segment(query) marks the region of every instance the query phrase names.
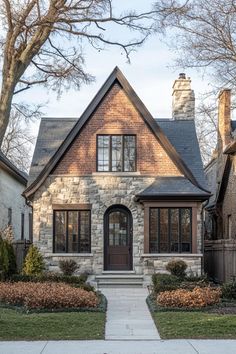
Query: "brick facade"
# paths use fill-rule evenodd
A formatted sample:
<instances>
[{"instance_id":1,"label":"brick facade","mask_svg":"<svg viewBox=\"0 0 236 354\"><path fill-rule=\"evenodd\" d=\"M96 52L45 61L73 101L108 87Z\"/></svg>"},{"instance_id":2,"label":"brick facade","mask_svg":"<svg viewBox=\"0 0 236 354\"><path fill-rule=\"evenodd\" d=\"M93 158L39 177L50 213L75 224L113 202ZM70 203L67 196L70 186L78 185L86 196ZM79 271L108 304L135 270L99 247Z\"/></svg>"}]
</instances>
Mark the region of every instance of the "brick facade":
<instances>
[{"instance_id":1,"label":"brick facade","mask_svg":"<svg viewBox=\"0 0 236 354\"><path fill-rule=\"evenodd\" d=\"M72 175L88 175L96 171L96 138L97 134L137 134L137 171L143 174L153 174L163 176L177 176L181 175L178 169L170 159L165 151L159 143L142 118L119 85L115 84L105 97L103 101L94 113L87 124L82 130L81 134L77 137L68 151L64 156L52 174L59 175L67 174Z\"/></svg>"}]
</instances>

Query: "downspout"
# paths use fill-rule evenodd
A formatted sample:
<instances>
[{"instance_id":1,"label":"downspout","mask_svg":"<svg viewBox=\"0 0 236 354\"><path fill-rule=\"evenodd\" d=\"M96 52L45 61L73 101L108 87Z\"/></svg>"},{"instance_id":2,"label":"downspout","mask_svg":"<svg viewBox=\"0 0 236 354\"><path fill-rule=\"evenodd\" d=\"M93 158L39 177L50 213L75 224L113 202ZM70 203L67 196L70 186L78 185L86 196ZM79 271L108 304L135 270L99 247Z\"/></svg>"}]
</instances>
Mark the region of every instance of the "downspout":
<instances>
[{"instance_id":1,"label":"downspout","mask_svg":"<svg viewBox=\"0 0 236 354\"><path fill-rule=\"evenodd\" d=\"M202 253L201 264L201 274L203 274L204 268L204 259L205 249L204 245L206 244L204 244L205 238L204 240L205 228L205 224L203 216L204 211L205 207L209 204L209 198L207 201L202 204L201 217L202 228L201 233L201 246L202 250L201 248Z\"/></svg>"}]
</instances>

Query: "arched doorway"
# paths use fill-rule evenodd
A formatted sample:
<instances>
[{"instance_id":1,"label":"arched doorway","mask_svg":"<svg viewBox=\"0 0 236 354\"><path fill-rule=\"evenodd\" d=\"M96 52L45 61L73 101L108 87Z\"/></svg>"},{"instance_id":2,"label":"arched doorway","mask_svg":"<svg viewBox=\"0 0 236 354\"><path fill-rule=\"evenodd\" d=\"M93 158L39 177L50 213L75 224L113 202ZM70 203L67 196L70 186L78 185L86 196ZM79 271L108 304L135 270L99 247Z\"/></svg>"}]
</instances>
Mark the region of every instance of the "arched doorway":
<instances>
[{"instance_id":1,"label":"arched doorway","mask_svg":"<svg viewBox=\"0 0 236 354\"><path fill-rule=\"evenodd\" d=\"M108 208L104 216L104 270L132 270L132 217L131 213L128 208L120 205L115 205Z\"/></svg>"}]
</instances>

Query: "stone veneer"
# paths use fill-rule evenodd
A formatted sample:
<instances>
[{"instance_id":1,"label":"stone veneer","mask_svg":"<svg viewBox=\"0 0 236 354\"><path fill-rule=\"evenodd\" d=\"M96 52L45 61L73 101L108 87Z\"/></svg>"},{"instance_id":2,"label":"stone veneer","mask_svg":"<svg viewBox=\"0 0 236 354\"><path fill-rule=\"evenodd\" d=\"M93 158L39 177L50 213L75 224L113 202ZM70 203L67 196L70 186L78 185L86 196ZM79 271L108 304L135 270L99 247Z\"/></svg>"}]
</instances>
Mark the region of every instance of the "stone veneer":
<instances>
[{"instance_id":1,"label":"stone veneer","mask_svg":"<svg viewBox=\"0 0 236 354\"><path fill-rule=\"evenodd\" d=\"M198 254L192 255L149 255L144 255L144 210L142 204L138 203L134 201L134 196L148 186L154 181L155 177L146 177L136 174L131 174L128 178L121 175L112 176L108 174L103 175L94 173L93 175L80 177L51 175L47 179L34 195L33 203L34 227L33 233L34 237L34 242L39 248L45 258L49 270L58 270L58 263L59 259L66 257L75 259L80 266L80 271L87 271L93 274L101 274L103 270L103 249L104 239L103 226L104 214L108 207L115 204L120 204L125 206L130 209L133 219L133 268L136 273L149 275L156 271L164 271L166 263L171 259L177 257L185 260L193 272L201 273L201 204L199 203L198 213L197 242L197 249ZM92 204L91 217L91 254L53 254L53 213L52 204L74 204L87 203Z\"/></svg>"}]
</instances>

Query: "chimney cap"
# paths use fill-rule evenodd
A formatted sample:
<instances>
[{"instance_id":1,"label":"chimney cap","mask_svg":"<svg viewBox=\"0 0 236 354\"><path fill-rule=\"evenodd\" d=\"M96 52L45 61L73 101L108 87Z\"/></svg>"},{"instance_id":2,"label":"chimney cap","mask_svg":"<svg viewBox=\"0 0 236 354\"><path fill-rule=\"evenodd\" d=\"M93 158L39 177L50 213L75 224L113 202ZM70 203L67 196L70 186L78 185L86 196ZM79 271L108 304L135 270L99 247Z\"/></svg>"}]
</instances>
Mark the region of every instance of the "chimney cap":
<instances>
[{"instance_id":1,"label":"chimney cap","mask_svg":"<svg viewBox=\"0 0 236 354\"><path fill-rule=\"evenodd\" d=\"M186 74L184 73L179 73L179 79L186 79Z\"/></svg>"}]
</instances>

